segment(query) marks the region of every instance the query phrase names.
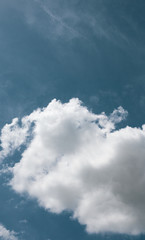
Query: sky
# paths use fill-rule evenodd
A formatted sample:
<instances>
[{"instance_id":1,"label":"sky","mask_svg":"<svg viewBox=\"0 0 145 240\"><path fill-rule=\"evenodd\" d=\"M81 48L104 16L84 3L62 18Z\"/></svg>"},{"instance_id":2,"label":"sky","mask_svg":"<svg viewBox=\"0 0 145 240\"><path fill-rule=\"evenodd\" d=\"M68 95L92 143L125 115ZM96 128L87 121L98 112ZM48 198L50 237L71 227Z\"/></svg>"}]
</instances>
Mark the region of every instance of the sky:
<instances>
[{"instance_id":1,"label":"sky","mask_svg":"<svg viewBox=\"0 0 145 240\"><path fill-rule=\"evenodd\" d=\"M145 13L145 0L139 0L68 0L0 0L0 130L0 239L5 240L123 240L141 240L145 239L145 127Z\"/></svg>"}]
</instances>

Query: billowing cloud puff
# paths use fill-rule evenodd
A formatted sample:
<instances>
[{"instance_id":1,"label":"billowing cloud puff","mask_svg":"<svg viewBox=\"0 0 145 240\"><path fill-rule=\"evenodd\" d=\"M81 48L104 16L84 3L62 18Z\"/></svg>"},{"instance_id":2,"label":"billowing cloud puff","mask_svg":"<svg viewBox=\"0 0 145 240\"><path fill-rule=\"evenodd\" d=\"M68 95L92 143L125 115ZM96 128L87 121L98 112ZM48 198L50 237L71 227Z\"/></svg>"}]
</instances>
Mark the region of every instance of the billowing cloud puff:
<instances>
[{"instance_id":1,"label":"billowing cloud puff","mask_svg":"<svg viewBox=\"0 0 145 240\"><path fill-rule=\"evenodd\" d=\"M0 239L7 240L18 240L17 236L16 238L16 233L14 231L10 231L5 228L1 223L0 226Z\"/></svg>"},{"instance_id":2,"label":"billowing cloud puff","mask_svg":"<svg viewBox=\"0 0 145 240\"><path fill-rule=\"evenodd\" d=\"M127 113L121 106L108 117L103 113L99 115L94 114L84 107L78 99L71 99L68 103L62 104L61 102L54 100L45 108L37 110L22 119L22 123L14 122L13 131L18 131L23 132L22 137L19 133L15 135L15 140L6 140L12 144L8 149L15 149L16 145L13 141L18 145L27 143L26 150L22 153L22 157L18 163L12 168L13 177L10 183L13 189L19 193L26 193L30 196L37 199L38 203L46 209L55 213L60 213L65 210L71 211L73 215L81 224L85 224L86 228L89 233L95 233L107 231L132 234L137 234L144 232L145 226L145 127L137 128L127 127L117 130L114 125L122 120L126 117ZM5 151L8 155L7 145L5 142ZM2 131L2 145L4 137L4 131ZM9 137L14 136L14 134L10 134ZM27 139L30 134L29 142ZM6 128L9 129L9 124Z\"/></svg>"}]
</instances>

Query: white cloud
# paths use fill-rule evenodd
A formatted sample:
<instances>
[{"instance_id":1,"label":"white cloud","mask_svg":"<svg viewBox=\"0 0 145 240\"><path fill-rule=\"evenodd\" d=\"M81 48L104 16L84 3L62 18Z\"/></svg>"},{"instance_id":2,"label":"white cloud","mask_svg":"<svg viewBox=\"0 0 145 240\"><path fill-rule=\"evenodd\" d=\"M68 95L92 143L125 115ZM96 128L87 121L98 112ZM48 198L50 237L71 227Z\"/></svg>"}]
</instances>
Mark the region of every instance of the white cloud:
<instances>
[{"instance_id":1,"label":"white cloud","mask_svg":"<svg viewBox=\"0 0 145 240\"><path fill-rule=\"evenodd\" d=\"M16 238L16 233L14 231L10 231L5 228L1 223L0 226L0 239L5 240L18 240L17 236Z\"/></svg>"},{"instance_id":2,"label":"white cloud","mask_svg":"<svg viewBox=\"0 0 145 240\"><path fill-rule=\"evenodd\" d=\"M10 184L15 191L19 193L28 193L31 197L36 198L39 204L51 212L60 213L64 210L72 211L73 217L78 219L81 224L85 224L88 232L93 233L108 231L121 233L136 234L144 232L145 226L145 218L144 214L145 208L145 141L145 125L141 128L136 128L126 127L119 130L115 130L115 124L122 120L126 117L127 113L121 106L108 117L103 113L99 115L94 114L85 108L78 99L71 99L68 103L62 104L61 102L54 100L45 108L36 110L30 115L25 117L25 125L28 126L34 121L34 126L32 131L25 131L24 135L33 134L33 138L23 153L20 161L12 168L13 176ZM25 142L20 139L19 142Z\"/></svg>"},{"instance_id":3,"label":"white cloud","mask_svg":"<svg viewBox=\"0 0 145 240\"><path fill-rule=\"evenodd\" d=\"M8 124L6 124L3 128L1 132L1 139L0 137L1 142L1 146L2 150L0 153L0 160L2 160L2 159L10 154L13 154L14 150L18 149L26 140L29 133L28 133L30 129L30 123L27 117L22 119L21 126L19 126L18 119L18 118L13 119L12 123Z\"/></svg>"}]
</instances>

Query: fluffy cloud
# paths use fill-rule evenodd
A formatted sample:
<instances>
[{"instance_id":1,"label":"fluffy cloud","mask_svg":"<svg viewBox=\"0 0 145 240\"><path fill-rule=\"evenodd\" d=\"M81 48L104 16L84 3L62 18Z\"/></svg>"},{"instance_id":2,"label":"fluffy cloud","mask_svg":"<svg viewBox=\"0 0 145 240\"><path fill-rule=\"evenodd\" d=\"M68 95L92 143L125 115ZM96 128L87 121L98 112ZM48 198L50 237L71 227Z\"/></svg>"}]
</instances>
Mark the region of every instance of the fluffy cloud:
<instances>
[{"instance_id":1,"label":"fluffy cloud","mask_svg":"<svg viewBox=\"0 0 145 240\"><path fill-rule=\"evenodd\" d=\"M10 231L5 228L1 223L0 226L0 239L7 240L18 240L18 237L17 239L16 235L14 231Z\"/></svg>"},{"instance_id":2,"label":"fluffy cloud","mask_svg":"<svg viewBox=\"0 0 145 240\"><path fill-rule=\"evenodd\" d=\"M37 199L38 203L46 209L52 212L59 213L65 210L71 211L73 215L81 224L85 224L86 228L89 233L95 233L107 231L132 234L138 234L145 231L145 215L144 217L145 206L145 125L141 128L135 128L127 127L117 130L114 125L122 120L126 117L127 113L121 106L108 117L103 113L99 115L94 114L84 107L78 99L71 99L68 103L62 104L61 102L54 100L45 108L36 110L30 115L25 117L20 121L26 124L15 123L20 132L23 130L22 136L18 134L20 138L17 145L27 142L28 136L31 135L31 142L29 139L26 149L22 154L22 159L12 168L13 177L10 183L13 189L20 194L25 193L32 197ZM9 135L9 142L11 142L12 149L16 147L14 138Z\"/></svg>"},{"instance_id":3,"label":"fluffy cloud","mask_svg":"<svg viewBox=\"0 0 145 240\"><path fill-rule=\"evenodd\" d=\"M30 127L30 123L26 116L26 120L24 117L21 122L21 126L19 126L18 119L18 118L13 119L12 123L10 124L6 124L3 128L1 132L1 139L0 137L1 142L1 146L2 150L0 153L0 160L1 160L7 156L11 154L17 149L24 143L25 143L27 138L29 134L28 134Z\"/></svg>"}]
</instances>

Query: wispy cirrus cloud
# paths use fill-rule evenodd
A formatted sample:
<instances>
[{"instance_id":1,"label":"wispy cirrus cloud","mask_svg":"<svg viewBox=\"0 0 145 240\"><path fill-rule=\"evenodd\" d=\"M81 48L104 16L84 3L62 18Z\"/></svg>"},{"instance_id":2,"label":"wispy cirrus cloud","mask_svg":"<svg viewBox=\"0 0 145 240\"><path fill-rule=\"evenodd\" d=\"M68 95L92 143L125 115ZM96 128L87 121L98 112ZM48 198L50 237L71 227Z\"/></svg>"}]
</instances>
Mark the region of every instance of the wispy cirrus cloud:
<instances>
[{"instance_id":1,"label":"wispy cirrus cloud","mask_svg":"<svg viewBox=\"0 0 145 240\"><path fill-rule=\"evenodd\" d=\"M57 22L59 26L59 31L57 31L57 34L60 35L62 34L62 30L63 28L67 30L73 37L80 37L85 39L88 40L87 38L76 29L70 25L69 25L66 23L65 22L62 17L61 19L59 16L53 14L50 10L50 9L45 6L42 6L42 8L46 14L50 17L52 21Z\"/></svg>"},{"instance_id":2,"label":"wispy cirrus cloud","mask_svg":"<svg viewBox=\"0 0 145 240\"><path fill-rule=\"evenodd\" d=\"M47 0L43 1L38 0L22 1L21 4L18 0L14 0L12 5L11 1L7 0L5 5L16 9L23 19L28 26L34 29L40 33L43 37L48 38L52 40L58 40L62 39L65 41L76 39L78 39L81 41L85 41L97 50L99 47L97 43L101 40L108 41L114 45L124 49L129 49L133 50L137 49L143 51L144 41L140 41L140 39L144 39L143 29L141 27L140 22L137 22L132 15L132 12L127 12L128 7L131 7L129 2L125 3L119 2L118 7L114 3L114 1L92 1L91 3L75 0L77 1L69 1L64 0L58 1Z\"/></svg>"},{"instance_id":3,"label":"wispy cirrus cloud","mask_svg":"<svg viewBox=\"0 0 145 240\"><path fill-rule=\"evenodd\" d=\"M34 27L39 31L49 38L56 39L62 38L66 40L78 39L87 41L91 45L96 48L96 44L95 42L99 39L103 39L111 42L116 45L121 46L131 43L131 40L118 24L119 23L113 21L111 18L108 5L105 1L93 3L92 5L84 4L77 1L68 3L67 1L43 1L37 0L31 2L25 9L25 15L27 23ZM121 18L124 19L124 24L128 21L123 18L121 13Z\"/></svg>"}]
</instances>

